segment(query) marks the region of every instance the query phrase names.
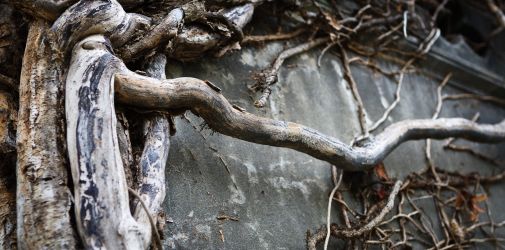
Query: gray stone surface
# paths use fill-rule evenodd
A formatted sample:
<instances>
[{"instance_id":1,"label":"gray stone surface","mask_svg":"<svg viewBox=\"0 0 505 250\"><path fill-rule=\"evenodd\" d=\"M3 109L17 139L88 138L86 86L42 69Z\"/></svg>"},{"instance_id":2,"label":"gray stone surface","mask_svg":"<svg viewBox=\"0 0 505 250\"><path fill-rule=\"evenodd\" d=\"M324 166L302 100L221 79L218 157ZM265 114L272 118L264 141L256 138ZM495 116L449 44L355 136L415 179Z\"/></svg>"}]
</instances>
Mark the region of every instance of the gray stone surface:
<instances>
[{"instance_id":1,"label":"gray stone surface","mask_svg":"<svg viewBox=\"0 0 505 250\"><path fill-rule=\"evenodd\" d=\"M164 209L175 222L167 225L164 244L169 249L305 249L305 234L308 229L313 231L325 223L328 196L332 187L329 164L292 150L253 144L217 134L207 129L201 129L203 120L187 112L186 118L176 117L177 134L173 137L167 169L167 197ZM258 115L301 123L349 143L359 130L356 108L351 92L343 77L343 71L339 58L331 53L326 54L319 69L316 64L319 50L287 60L280 74L279 82L275 87L267 107L258 111L252 104L254 96L248 91L247 85L253 84L252 74L266 67L283 48L283 43L272 43L259 48L247 48L220 59L205 58L198 62L189 64L170 62L167 69L168 77L189 76L210 80L223 89L223 94L232 102ZM439 81L417 72L406 76L400 104L393 112L387 123L414 118L430 118L436 104L436 91ZM362 66L355 66L353 71L364 101L370 125L381 116L383 111L393 100L396 88L395 79L389 79ZM385 166L392 177L402 178L413 171L418 171L426 166L424 155L425 141L406 142L395 150L385 161ZM503 170L466 154L444 151L440 142L435 142L432 151L435 163L441 168L465 172L478 171L486 175ZM497 122L505 117L505 109L481 102L464 100L446 102L440 117L463 117L470 118L478 111L481 115L481 122ZM490 202L496 221L505 220L505 215L499 211L504 203L505 192L504 184L490 187ZM504 160L505 144L493 145L475 144L458 139L457 143L469 145L486 154ZM436 220L433 208L429 201L420 200L431 217ZM220 214L238 217L239 221L220 221L215 218ZM448 86L443 93L458 93L458 89ZM384 66L393 69L398 67L384 63ZM333 218L337 221L335 204ZM225 238L222 242L220 230Z\"/></svg>"}]
</instances>

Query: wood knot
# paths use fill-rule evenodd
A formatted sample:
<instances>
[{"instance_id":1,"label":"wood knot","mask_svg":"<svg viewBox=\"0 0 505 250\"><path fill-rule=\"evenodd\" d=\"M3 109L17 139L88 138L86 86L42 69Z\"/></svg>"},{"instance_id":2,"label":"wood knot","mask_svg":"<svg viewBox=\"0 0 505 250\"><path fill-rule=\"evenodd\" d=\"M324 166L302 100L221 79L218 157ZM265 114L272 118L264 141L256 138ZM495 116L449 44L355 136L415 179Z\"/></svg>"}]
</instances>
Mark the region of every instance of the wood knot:
<instances>
[{"instance_id":1,"label":"wood knot","mask_svg":"<svg viewBox=\"0 0 505 250\"><path fill-rule=\"evenodd\" d=\"M108 40L104 41L95 41L91 40L93 41L87 41L83 43L82 43L81 47L86 50L89 50L102 49L106 50L112 54L113 54L113 50Z\"/></svg>"},{"instance_id":2,"label":"wood knot","mask_svg":"<svg viewBox=\"0 0 505 250\"><path fill-rule=\"evenodd\" d=\"M90 41L86 42L84 42L81 46L83 49L88 50L92 50L97 48L96 44L97 46L96 42Z\"/></svg>"}]
</instances>

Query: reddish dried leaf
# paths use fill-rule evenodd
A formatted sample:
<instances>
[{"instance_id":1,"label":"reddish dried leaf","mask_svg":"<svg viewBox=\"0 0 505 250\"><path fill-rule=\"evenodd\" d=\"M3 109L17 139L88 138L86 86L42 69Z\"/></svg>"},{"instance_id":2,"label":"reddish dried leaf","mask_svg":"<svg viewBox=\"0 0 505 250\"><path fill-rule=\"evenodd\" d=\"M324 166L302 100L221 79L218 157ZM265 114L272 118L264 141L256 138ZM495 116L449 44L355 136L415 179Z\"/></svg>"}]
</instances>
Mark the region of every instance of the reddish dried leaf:
<instances>
[{"instance_id":1,"label":"reddish dried leaf","mask_svg":"<svg viewBox=\"0 0 505 250\"><path fill-rule=\"evenodd\" d=\"M484 211L480 206L479 208L479 203L484 201L487 200L487 196L485 194L481 194L475 195L468 192L464 190L461 190L456 196L454 204L456 209L461 210L463 209L469 213L470 220L473 221L477 221L480 213L484 212Z\"/></svg>"},{"instance_id":2,"label":"reddish dried leaf","mask_svg":"<svg viewBox=\"0 0 505 250\"><path fill-rule=\"evenodd\" d=\"M381 189L379 189L377 193L378 196L380 200L381 200L385 199L387 194L385 189L383 188Z\"/></svg>"},{"instance_id":3,"label":"reddish dried leaf","mask_svg":"<svg viewBox=\"0 0 505 250\"><path fill-rule=\"evenodd\" d=\"M374 168L375 173L380 180L383 181L389 181L390 179L388 175L385 167L383 163L378 163Z\"/></svg>"},{"instance_id":4,"label":"reddish dried leaf","mask_svg":"<svg viewBox=\"0 0 505 250\"><path fill-rule=\"evenodd\" d=\"M456 195L455 204L455 208L459 210L463 208L466 202L465 203L465 198L462 192L460 192Z\"/></svg>"},{"instance_id":5,"label":"reddish dried leaf","mask_svg":"<svg viewBox=\"0 0 505 250\"><path fill-rule=\"evenodd\" d=\"M477 195L473 195L471 199L471 202L473 202L477 203L482 202L487 200L487 195L485 194L481 194Z\"/></svg>"},{"instance_id":6,"label":"reddish dried leaf","mask_svg":"<svg viewBox=\"0 0 505 250\"><path fill-rule=\"evenodd\" d=\"M482 194L478 195L472 195L472 197L471 197L468 205L470 210L470 219L471 221L475 221L478 219L478 215L484 211L485 210L480 207L479 207L478 203L482 202L486 200L487 200L487 196L485 194Z\"/></svg>"}]
</instances>

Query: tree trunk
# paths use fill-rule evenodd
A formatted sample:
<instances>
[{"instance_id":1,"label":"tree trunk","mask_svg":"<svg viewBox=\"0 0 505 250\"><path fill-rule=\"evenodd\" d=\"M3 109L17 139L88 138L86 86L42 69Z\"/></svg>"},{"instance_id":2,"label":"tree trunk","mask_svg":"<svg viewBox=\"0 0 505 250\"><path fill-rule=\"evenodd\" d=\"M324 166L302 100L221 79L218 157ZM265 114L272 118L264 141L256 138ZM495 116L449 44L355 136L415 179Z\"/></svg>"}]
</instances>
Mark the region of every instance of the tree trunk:
<instances>
[{"instance_id":1,"label":"tree trunk","mask_svg":"<svg viewBox=\"0 0 505 250\"><path fill-rule=\"evenodd\" d=\"M72 199L69 185L67 167L65 156L65 137L63 107L63 68L63 62L54 49L54 44L49 35L49 24L42 20L36 20L30 25L21 73L19 93L19 115L17 129L17 209L18 245L20 249L72 249L76 247L75 235L71 222L71 212Z\"/></svg>"}]
</instances>

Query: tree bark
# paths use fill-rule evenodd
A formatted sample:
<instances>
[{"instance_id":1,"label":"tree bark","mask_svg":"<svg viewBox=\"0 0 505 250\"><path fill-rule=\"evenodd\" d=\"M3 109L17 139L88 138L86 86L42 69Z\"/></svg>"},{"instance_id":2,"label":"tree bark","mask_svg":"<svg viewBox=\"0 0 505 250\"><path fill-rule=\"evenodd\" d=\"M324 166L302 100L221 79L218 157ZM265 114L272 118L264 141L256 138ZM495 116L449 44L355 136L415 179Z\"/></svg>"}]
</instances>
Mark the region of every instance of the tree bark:
<instances>
[{"instance_id":1,"label":"tree bark","mask_svg":"<svg viewBox=\"0 0 505 250\"><path fill-rule=\"evenodd\" d=\"M49 31L49 24L41 20L36 20L30 26L23 62L20 81L19 114L17 129L17 206L18 248L23 249L72 249L76 247L76 242L71 224L70 211L72 198L68 185L68 173L66 168L64 134L65 136L62 97L62 71L63 63L53 49L53 44L48 35Z\"/></svg>"},{"instance_id":2,"label":"tree bark","mask_svg":"<svg viewBox=\"0 0 505 250\"><path fill-rule=\"evenodd\" d=\"M137 188L137 192L145 204L148 209L147 211L138 201L134 207L134 211L133 216L138 222L145 225L144 227L152 229L147 231L149 237L154 234L158 236L156 227L150 227L151 219L157 220L157 216L162 210L161 206L165 198L166 193L165 170L167 163L170 144L170 125L169 119L166 114L154 114L144 120L143 125L145 141L143 150L139 164L139 184ZM149 59L146 68L146 75L160 79L166 79L165 73L166 57L162 54L156 54ZM153 216L156 218L148 218Z\"/></svg>"},{"instance_id":3,"label":"tree bark","mask_svg":"<svg viewBox=\"0 0 505 250\"><path fill-rule=\"evenodd\" d=\"M103 248L110 249L146 249L150 242L150 225L136 222L129 209L128 189L118 144L116 125L117 120L114 106L112 81L115 73L121 65L118 59L111 55L110 46L102 35L94 35L83 40L75 46L67 77L65 98L66 104L67 135L68 153L74 182L75 210L78 231L86 248L97 249Z\"/></svg>"}]
</instances>

